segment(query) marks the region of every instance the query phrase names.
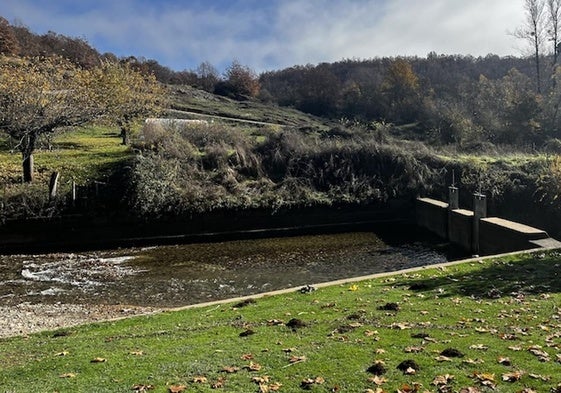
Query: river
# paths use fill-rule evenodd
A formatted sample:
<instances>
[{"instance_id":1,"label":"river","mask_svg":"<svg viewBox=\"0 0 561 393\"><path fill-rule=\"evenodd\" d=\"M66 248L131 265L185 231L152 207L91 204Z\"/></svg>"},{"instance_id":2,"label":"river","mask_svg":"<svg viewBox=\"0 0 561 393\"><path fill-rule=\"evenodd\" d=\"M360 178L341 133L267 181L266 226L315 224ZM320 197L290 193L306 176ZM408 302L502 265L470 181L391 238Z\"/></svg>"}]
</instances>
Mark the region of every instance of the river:
<instances>
[{"instance_id":1,"label":"river","mask_svg":"<svg viewBox=\"0 0 561 393\"><path fill-rule=\"evenodd\" d=\"M121 249L91 252L0 256L0 307L24 303L44 303L121 304L158 307L175 307L207 301L252 294L315 283L444 262L458 255L429 235L415 231L380 235L369 231L357 232L180 245Z\"/></svg>"}]
</instances>

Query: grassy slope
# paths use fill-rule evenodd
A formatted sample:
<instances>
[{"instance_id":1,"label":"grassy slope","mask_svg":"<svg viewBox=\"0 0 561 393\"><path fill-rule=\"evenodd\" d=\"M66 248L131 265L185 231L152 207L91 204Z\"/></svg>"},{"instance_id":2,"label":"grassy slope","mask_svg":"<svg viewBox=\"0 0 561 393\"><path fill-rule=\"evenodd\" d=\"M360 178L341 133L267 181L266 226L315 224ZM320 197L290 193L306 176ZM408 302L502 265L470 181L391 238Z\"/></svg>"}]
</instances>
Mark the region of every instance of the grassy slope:
<instances>
[{"instance_id":1,"label":"grassy slope","mask_svg":"<svg viewBox=\"0 0 561 393\"><path fill-rule=\"evenodd\" d=\"M249 120L286 126L303 127L308 127L315 128L319 130L326 130L334 125L329 121L289 108L266 104L255 101L237 101L224 97L218 96L186 86L171 86L171 100L173 109L182 111L199 113L237 119Z\"/></svg>"},{"instance_id":2,"label":"grassy slope","mask_svg":"<svg viewBox=\"0 0 561 393\"><path fill-rule=\"evenodd\" d=\"M446 380L451 392L474 386L471 392L492 391L487 386L494 385L496 392L538 391L545 392L560 383L561 311L561 285L558 276L559 253L527 255L474 262L322 288L307 294L297 292L258 299L244 307L226 304L92 325L27 337L0 340L0 390L13 392L52 391L128 392L134 386L154 387L154 392L166 392L171 386L186 385L189 391L210 392L216 382L223 384L222 391L235 392L271 391L281 383L280 392L302 392L302 380L311 379L310 390L318 392L409 391L406 386L422 385L419 391L437 391L437 379ZM403 360L414 360L420 368L414 375L396 369ZM385 370L376 381L366 369L383 360ZM464 357L439 358L441 352L450 348L460 351ZM285 325L292 317L301 320L307 326L293 329ZM394 302L399 305L399 311L380 310L382 306ZM263 388L251 380L261 376ZM254 333L241 338L240 333L249 331ZM97 358L104 359L101 363L90 362Z\"/></svg>"},{"instance_id":3,"label":"grassy slope","mask_svg":"<svg viewBox=\"0 0 561 393\"><path fill-rule=\"evenodd\" d=\"M77 183L82 184L92 180L102 178L108 175L113 167L121 163L130 156L130 150L125 146L121 145L121 140L115 130L103 127L90 126L63 133L55 136L52 141L52 150L39 147L34 154L36 181L42 183L47 182L53 171L59 171L63 177L75 179ZM4 183L18 183L21 178L21 155L18 151L11 152L6 141L0 150L0 181Z\"/></svg>"}]
</instances>

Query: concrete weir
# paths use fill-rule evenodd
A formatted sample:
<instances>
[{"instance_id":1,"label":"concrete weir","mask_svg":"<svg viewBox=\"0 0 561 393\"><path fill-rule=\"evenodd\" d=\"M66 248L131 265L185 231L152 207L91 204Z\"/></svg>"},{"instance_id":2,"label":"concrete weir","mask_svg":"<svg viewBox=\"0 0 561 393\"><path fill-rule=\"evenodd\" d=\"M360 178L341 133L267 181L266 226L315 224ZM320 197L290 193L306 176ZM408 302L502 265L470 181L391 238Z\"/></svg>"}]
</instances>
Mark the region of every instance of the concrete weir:
<instances>
[{"instance_id":1,"label":"concrete weir","mask_svg":"<svg viewBox=\"0 0 561 393\"><path fill-rule=\"evenodd\" d=\"M539 248L548 248L561 247L561 242L550 237L546 231L498 217L487 217L486 200L484 195L478 193L474 195L474 210L459 209L457 202L458 189L450 186L450 203L428 198L417 198L416 205L416 217L417 225L430 231L458 246L476 255L488 255Z\"/></svg>"}]
</instances>

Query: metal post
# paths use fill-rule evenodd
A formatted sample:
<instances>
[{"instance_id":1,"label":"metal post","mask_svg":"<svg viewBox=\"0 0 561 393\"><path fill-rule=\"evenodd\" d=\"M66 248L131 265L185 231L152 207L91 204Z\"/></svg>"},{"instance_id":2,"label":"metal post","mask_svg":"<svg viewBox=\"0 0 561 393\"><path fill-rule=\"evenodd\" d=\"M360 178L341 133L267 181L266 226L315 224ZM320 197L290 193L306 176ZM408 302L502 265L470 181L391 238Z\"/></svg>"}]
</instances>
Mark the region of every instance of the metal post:
<instances>
[{"instance_id":1,"label":"metal post","mask_svg":"<svg viewBox=\"0 0 561 393\"><path fill-rule=\"evenodd\" d=\"M448 191L449 189L449 210L454 210L459 208L459 193L458 188L453 185L448 187Z\"/></svg>"},{"instance_id":2,"label":"metal post","mask_svg":"<svg viewBox=\"0 0 561 393\"><path fill-rule=\"evenodd\" d=\"M473 221L472 246L472 251L474 255L478 255L480 250L480 234L479 230L480 224L480 219L487 217L487 207L486 196L480 193L474 193L473 198L473 208L474 212Z\"/></svg>"}]
</instances>

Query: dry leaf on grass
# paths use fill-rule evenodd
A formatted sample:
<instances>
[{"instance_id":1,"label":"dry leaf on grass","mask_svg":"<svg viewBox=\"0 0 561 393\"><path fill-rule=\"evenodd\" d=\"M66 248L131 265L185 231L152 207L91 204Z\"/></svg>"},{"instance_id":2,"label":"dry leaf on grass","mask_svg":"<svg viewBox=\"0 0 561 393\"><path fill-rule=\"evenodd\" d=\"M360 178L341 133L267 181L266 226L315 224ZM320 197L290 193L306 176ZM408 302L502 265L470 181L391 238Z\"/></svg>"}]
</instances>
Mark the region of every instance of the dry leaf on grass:
<instances>
[{"instance_id":1,"label":"dry leaf on grass","mask_svg":"<svg viewBox=\"0 0 561 393\"><path fill-rule=\"evenodd\" d=\"M515 372L506 373L502 375L502 380L505 382L515 382L519 380L521 380L520 379L524 373L521 371L513 371Z\"/></svg>"},{"instance_id":2,"label":"dry leaf on grass","mask_svg":"<svg viewBox=\"0 0 561 393\"><path fill-rule=\"evenodd\" d=\"M146 392L150 390L154 390L156 388L152 385L136 384L132 387L133 392L134 391L141 392Z\"/></svg>"},{"instance_id":3,"label":"dry leaf on grass","mask_svg":"<svg viewBox=\"0 0 561 393\"><path fill-rule=\"evenodd\" d=\"M180 393L184 392L187 388L187 386L183 385L173 385L168 388L169 393Z\"/></svg>"},{"instance_id":4,"label":"dry leaf on grass","mask_svg":"<svg viewBox=\"0 0 561 393\"><path fill-rule=\"evenodd\" d=\"M289 363L293 364L296 363L303 362L307 360L307 357L305 356L291 356L289 360Z\"/></svg>"},{"instance_id":5,"label":"dry leaf on grass","mask_svg":"<svg viewBox=\"0 0 561 393\"><path fill-rule=\"evenodd\" d=\"M442 385L446 385L454 379L454 376L449 374L444 374L446 375L441 375L437 376L433 379L432 384L436 386Z\"/></svg>"},{"instance_id":6,"label":"dry leaf on grass","mask_svg":"<svg viewBox=\"0 0 561 393\"><path fill-rule=\"evenodd\" d=\"M221 369L222 372L231 373L235 373L239 371L240 369L239 367L233 366L226 366Z\"/></svg>"}]
</instances>

